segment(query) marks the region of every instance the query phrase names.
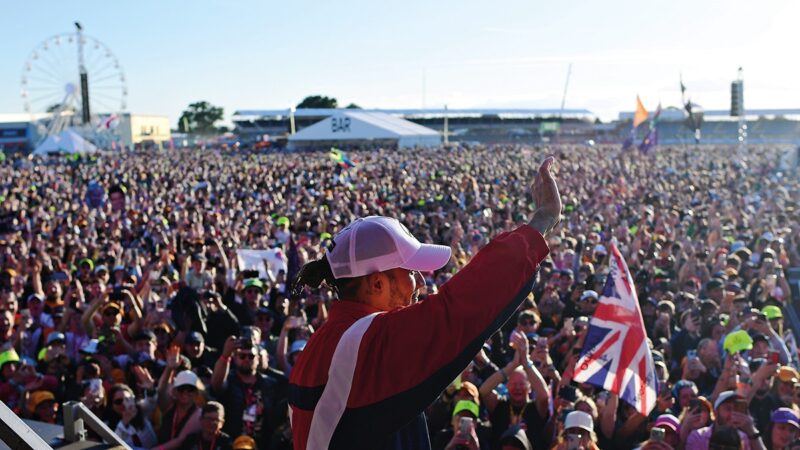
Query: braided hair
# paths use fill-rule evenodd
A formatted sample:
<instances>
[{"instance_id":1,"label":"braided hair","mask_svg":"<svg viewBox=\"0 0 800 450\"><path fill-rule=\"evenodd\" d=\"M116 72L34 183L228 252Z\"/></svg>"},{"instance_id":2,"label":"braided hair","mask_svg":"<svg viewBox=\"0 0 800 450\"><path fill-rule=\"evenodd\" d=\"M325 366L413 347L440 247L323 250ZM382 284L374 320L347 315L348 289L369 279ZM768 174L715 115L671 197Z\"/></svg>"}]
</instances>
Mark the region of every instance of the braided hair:
<instances>
[{"instance_id":1,"label":"braided hair","mask_svg":"<svg viewBox=\"0 0 800 450\"><path fill-rule=\"evenodd\" d=\"M292 284L292 294L296 296L300 295L304 287L308 286L314 289L321 287L323 283L335 291L339 299L354 299L357 294L359 284L357 281L362 277L350 278L343 278L335 279L326 254L320 258L307 263L302 267Z\"/></svg>"}]
</instances>

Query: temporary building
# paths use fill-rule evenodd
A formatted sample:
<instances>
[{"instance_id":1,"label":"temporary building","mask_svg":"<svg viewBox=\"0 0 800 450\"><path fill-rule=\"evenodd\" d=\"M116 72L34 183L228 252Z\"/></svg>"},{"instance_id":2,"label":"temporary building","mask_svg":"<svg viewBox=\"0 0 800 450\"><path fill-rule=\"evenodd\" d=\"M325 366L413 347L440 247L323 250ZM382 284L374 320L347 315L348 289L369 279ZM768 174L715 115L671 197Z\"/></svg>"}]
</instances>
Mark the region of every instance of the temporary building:
<instances>
[{"instance_id":1,"label":"temporary building","mask_svg":"<svg viewBox=\"0 0 800 450\"><path fill-rule=\"evenodd\" d=\"M352 144L395 145L400 148L405 148L417 146L435 146L441 144L441 135L436 131L401 118L381 112L365 112L345 110L337 113L301 130L288 138L292 147Z\"/></svg>"},{"instance_id":2,"label":"temporary building","mask_svg":"<svg viewBox=\"0 0 800 450\"><path fill-rule=\"evenodd\" d=\"M74 131L70 129L66 129L57 135L50 136L33 151L33 155L43 155L56 153L69 154L74 154L93 153L98 151L97 147Z\"/></svg>"}]
</instances>

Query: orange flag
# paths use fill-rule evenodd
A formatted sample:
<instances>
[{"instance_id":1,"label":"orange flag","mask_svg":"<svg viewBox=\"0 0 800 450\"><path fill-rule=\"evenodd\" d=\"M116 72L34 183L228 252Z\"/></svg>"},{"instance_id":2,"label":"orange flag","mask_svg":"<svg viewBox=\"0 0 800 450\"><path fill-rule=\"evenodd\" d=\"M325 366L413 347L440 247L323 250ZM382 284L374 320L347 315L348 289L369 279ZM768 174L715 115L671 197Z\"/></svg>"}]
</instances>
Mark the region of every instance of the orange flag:
<instances>
[{"instance_id":1,"label":"orange flag","mask_svg":"<svg viewBox=\"0 0 800 450\"><path fill-rule=\"evenodd\" d=\"M637 106L633 121L633 127L636 128L642 123L646 121L648 117L648 113L637 94Z\"/></svg>"}]
</instances>

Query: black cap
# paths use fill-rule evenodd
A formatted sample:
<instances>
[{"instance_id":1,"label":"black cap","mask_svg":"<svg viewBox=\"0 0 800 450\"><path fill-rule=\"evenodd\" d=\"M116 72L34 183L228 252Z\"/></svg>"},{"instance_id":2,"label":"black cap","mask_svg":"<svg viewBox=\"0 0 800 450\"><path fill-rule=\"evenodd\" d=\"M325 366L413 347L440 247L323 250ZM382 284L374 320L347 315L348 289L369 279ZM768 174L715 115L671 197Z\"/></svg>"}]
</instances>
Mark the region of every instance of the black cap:
<instances>
[{"instance_id":1,"label":"black cap","mask_svg":"<svg viewBox=\"0 0 800 450\"><path fill-rule=\"evenodd\" d=\"M566 400L570 402L574 402L578 399L577 390L574 386L567 385L559 389L558 396L560 398Z\"/></svg>"},{"instance_id":2,"label":"black cap","mask_svg":"<svg viewBox=\"0 0 800 450\"><path fill-rule=\"evenodd\" d=\"M758 341L763 341L769 343L769 339L763 334L759 333L756 333L751 336L754 343Z\"/></svg>"},{"instance_id":3,"label":"black cap","mask_svg":"<svg viewBox=\"0 0 800 450\"><path fill-rule=\"evenodd\" d=\"M718 307L717 303L710 299L705 299L700 302L700 305L701 309L714 310L718 308Z\"/></svg>"},{"instance_id":4,"label":"black cap","mask_svg":"<svg viewBox=\"0 0 800 450\"><path fill-rule=\"evenodd\" d=\"M714 278L709 281L706 285L705 289L708 291L716 289L721 288L725 285L724 284L723 280L716 278Z\"/></svg>"},{"instance_id":5,"label":"black cap","mask_svg":"<svg viewBox=\"0 0 800 450\"><path fill-rule=\"evenodd\" d=\"M260 304L257 311L258 314L266 314L273 318L274 318L274 314L272 310L269 307L268 301L264 301L260 303Z\"/></svg>"},{"instance_id":6,"label":"black cap","mask_svg":"<svg viewBox=\"0 0 800 450\"><path fill-rule=\"evenodd\" d=\"M135 335L133 340L136 341L147 340L153 342L157 341L156 340L156 336L155 335L152 331L148 330L143 330Z\"/></svg>"},{"instance_id":7,"label":"black cap","mask_svg":"<svg viewBox=\"0 0 800 450\"><path fill-rule=\"evenodd\" d=\"M204 343L204 338L202 334L198 332L192 332L187 336L186 341L188 343Z\"/></svg>"}]
</instances>

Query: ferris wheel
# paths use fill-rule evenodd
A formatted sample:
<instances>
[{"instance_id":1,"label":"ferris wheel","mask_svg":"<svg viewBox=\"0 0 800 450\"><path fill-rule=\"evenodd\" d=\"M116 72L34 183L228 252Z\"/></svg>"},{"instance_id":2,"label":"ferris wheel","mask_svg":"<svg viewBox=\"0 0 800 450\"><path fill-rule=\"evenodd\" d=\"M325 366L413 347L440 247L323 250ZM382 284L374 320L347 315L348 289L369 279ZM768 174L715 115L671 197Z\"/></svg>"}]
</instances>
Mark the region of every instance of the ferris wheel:
<instances>
[{"instance_id":1,"label":"ferris wheel","mask_svg":"<svg viewBox=\"0 0 800 450\"><path fill-rule=\"evenodd\" d=\"M76 22L76 32L57 34L39 43L33 50L24 64L22 72L20 94L22 98L25 112L30 113L35 120L45 117L39 124L39 133L42 139L60 132L66 127L78 127L90 134L102 134L112 132L113 121L126 109L128 92L125 76L120 62L107 45L95 38L84 34L81 25Z\"/></svg>"}]
</instances>

